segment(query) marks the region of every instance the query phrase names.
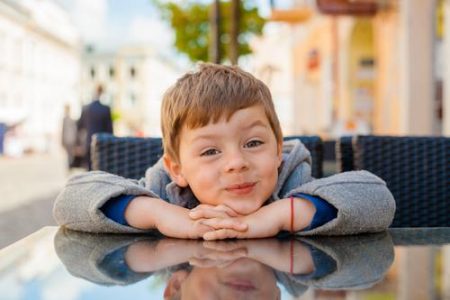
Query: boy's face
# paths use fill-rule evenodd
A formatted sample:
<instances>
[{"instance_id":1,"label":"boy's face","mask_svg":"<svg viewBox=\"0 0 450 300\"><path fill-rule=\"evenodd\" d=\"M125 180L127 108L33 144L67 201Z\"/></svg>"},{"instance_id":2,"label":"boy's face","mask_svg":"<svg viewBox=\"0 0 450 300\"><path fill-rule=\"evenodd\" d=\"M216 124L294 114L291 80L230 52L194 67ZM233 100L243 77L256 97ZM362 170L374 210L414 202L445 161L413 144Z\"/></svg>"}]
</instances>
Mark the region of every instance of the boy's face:
<instances>
[{"instance_id":1,"label":"boy's face","mask_svg":"<svg viewBox=\"0 0 450 300\"><path fill-rule=\"evenodd\" d=\"M238 213L245 215L256 211L270 196L276 185L278 177L278 168L281 163L281 145L277 144L276 138L262 106L258 105L236 111L227 122L224 117L217 123L194 129L184 127L180 133L179 156L179 163L175 162L166 156L165 161L166 168L175 182L180 186L185 187L189 186L200 203L214 205L225 204Z\"/></svg>"},{"instance_id":2,"label":"boy's face","mask_svg":"<svg viewBox=\"0 0 450 300\"><path fill-rule=\"evenodd\" d=\"M181 299L276 299L280 299L280 290L277 286L275 274L271 268L261 263L249 258L241 258L226 266L201 268L196 267L189 273L186 272L178 285Z\"/></svg>"}]
</instances>

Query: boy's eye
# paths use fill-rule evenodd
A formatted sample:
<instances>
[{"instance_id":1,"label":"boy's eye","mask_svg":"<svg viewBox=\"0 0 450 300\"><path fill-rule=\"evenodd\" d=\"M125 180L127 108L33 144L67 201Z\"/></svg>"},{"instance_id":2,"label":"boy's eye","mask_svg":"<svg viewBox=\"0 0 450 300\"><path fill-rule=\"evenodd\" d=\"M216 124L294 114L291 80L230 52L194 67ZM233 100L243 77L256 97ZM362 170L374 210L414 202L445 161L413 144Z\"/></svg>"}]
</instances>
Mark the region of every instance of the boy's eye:
<instances>
[{"instance_id":1,"label":"boy's eye","mask_svg":"<svg viewBox=\"0 0 450 300\"><path fill-rule=\"evenodd\" d=\"M220 152L216 149L209 149L201 153L201 156L209 156L218 154Z\"/></svg>"},{"instance_id":2,"label":"boy's eye","mask_svg":"<svg viewBox=\"0 0 450 300\"><path fill-rule=\"evenodd\" d=\"M256 147L262 145L263 143L262 141L258 140L251 140L253 141L248 141L250 142L246 143L245 147L250 148Z\"/></svg>"}]
</instances>

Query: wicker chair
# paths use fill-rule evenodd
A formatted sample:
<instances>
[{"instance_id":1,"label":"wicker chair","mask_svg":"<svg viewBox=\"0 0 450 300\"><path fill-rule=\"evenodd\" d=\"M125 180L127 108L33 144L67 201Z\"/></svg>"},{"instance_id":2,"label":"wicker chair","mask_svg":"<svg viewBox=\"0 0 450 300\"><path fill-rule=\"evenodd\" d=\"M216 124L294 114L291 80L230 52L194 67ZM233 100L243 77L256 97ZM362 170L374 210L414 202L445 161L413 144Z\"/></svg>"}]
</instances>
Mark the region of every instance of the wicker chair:
<instances>
[{"instance_id":1,"label":"wicker chair","mask_svg":"<svg viewBox=\"0 0 450 300\"><path fill-rule=\"evenodd\" d=\"M127 178L138 179L144 176L146 169L156 163L162 155L163 150L161 138L118 137L108 134L95 134L91 146L91 158L93 166L93 170L100 170L119 175ZM317 136L290 136L285 139L300 139L311 153L313 162L312 169L312 175L317 178L322 177L322 169L323 153L322 140Z\"/></svg>"},{"instance_id":2,"label":"wicker chair","mask_svg":"<svg viewBox=\"0 0 450 300\"><path fill-rule=\"evenodd\" d=\"M343 137L336 143L336 154L338 161L339 172L354 170L367 170L377 175L386 181L387 185L396 199L397 208L392 227L450 227L450 138L442 137L400 137L378 136L355 136L353 137Z\"/></svg>"},{"instance_id":3,"label":"wicker chair","mask_svg":"<svg viewBox=\"0 0 450 300\"><path fill-rule=\"evenodd\" d=\"M117 137L113 135L101 133L93 136L91 147L92 170L100 170L125 177L125 178L138 179L142 178L145 174L146 169L156 163L162 155L163 151L162 142L162 138L148 138L126 137Z\"/></svg>"}]
</instances>

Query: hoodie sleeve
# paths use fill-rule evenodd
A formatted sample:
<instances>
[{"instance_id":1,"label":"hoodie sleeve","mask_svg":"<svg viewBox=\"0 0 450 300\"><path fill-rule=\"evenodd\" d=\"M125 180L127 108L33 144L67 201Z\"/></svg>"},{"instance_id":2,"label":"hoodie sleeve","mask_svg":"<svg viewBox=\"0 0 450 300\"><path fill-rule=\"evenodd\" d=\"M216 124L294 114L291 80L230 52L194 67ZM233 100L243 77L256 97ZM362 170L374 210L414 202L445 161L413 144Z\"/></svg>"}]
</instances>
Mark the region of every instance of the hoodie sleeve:
<instances>
[{"instance_id":1,"label":"hoodie sleeve","mask_svg":"<svg viewBox=\"0 0 450 300\"><path fill-rule=\"evenodd\" d=\"M53 215L58 225L74 230L90 232L115 233L138 233L144 231L117 223L106 217L100 209L105 203L112 198L122 195L144 195L155 198L161 198L156 194L145 187L143 180L139 181L127 179L119 176L99 171L93 171L71 177L56 199L53 208Z\"/></svg>"},{"instance_id":2,"label":"hoodie sleeve","mask_svg":"<svg viewBox=\"0 0 450 300\"><path fill-rule=\"evenodd\" d=\"M337 217L321 226L297 233L300 235L344 235L361 233L366 232L379 232L387 229L392 222L395 211L395 201L391 193L383 180L367 171L353 171L338 174L325 178L314 180L304 184L290 191L287 196L303 193L322 198L334 206L337 210Z\"/></svg>"}]
</instances>

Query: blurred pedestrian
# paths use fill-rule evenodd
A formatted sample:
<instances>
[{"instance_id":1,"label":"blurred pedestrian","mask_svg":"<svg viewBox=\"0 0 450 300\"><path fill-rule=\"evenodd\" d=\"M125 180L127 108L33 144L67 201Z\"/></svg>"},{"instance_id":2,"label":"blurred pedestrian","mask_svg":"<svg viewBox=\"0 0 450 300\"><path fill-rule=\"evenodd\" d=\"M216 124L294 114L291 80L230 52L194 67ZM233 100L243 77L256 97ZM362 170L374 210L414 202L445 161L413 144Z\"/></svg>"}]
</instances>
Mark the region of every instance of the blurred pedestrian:
<instances>
[{"instance_id":1,"label":"blurred pedestrian","mask_svg":"<svg viewBox=\"0 0 450 300\"><path fill-rule=\"evenodd\" d=\"M100 100L104 90L102 85L98 85L96 89L95 97L91 103L83 107L82 113L79 120L77 125L79 132L85 130L86 132L84 164L88 170L91 170L90 147L92 135L96 133L113 133L111 111L109 107L101 103Z\"/></svg>"},{"instance_id":2,"label":"blurred pedestrian","mask_svg":"<svg viewBox=\"0 0 450 300\"><path fill-rule=\"evenodd\" d=\"M7 129L7 127L5 123L0 122L0 156L3 155L4 151L4 139Z\"/></svg>"},{"instance_id":3,"label":"blurred pedestrian","mask_svg":"<svg viewBox=\"0 0 450 300\"><path fill-rule=\"evenodd\" d=\"M70 106L66 105L64 108L64 114L62 128L61 141L62 145L65 150L67 157L67 168L70 170L73 166L74 168L75 150L77 138L77 125L76 120L72 119L70 115Z\"/></svg>"}]
</instances>

